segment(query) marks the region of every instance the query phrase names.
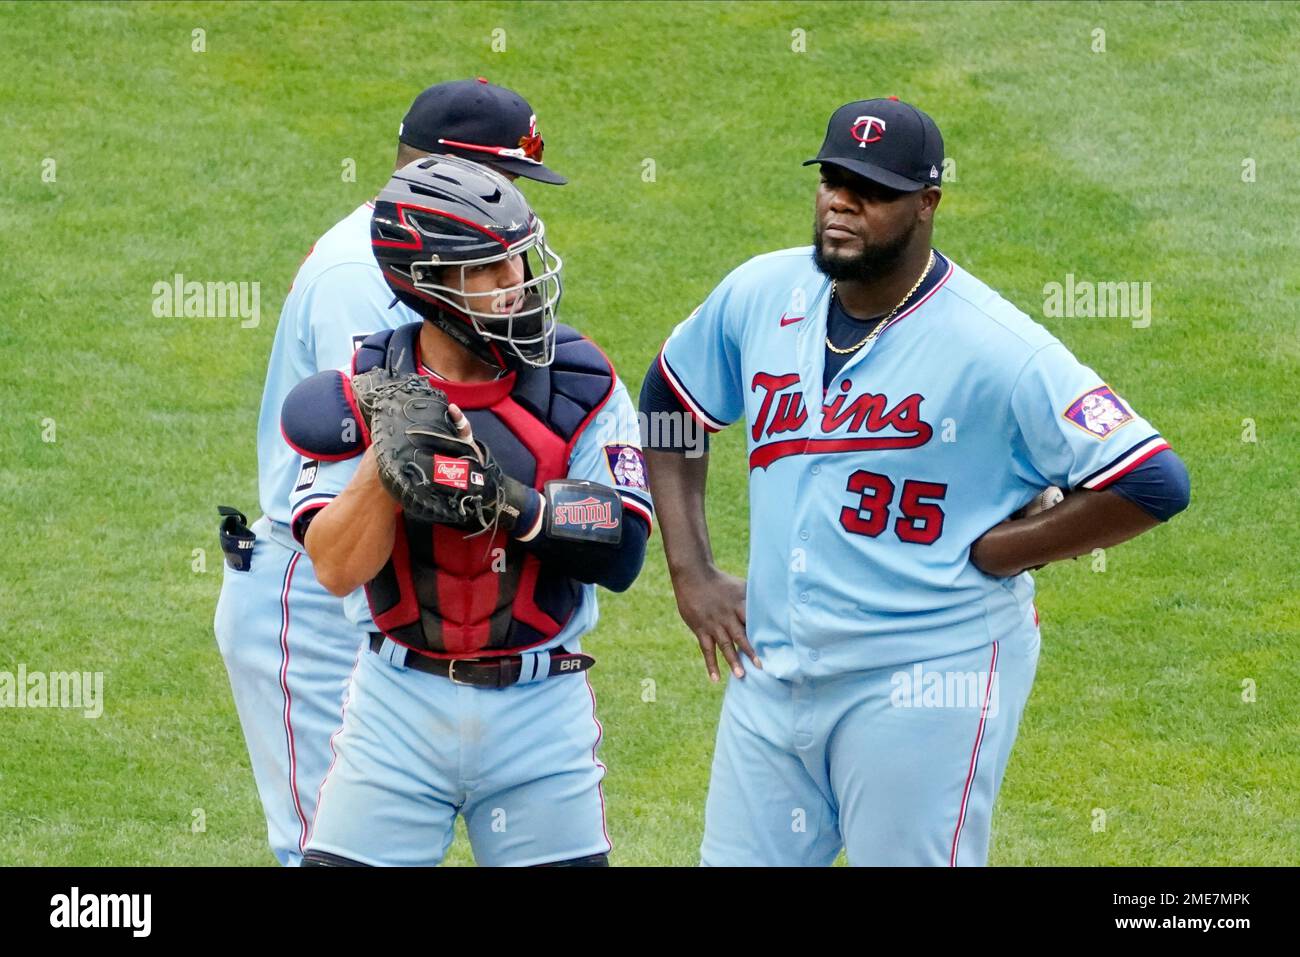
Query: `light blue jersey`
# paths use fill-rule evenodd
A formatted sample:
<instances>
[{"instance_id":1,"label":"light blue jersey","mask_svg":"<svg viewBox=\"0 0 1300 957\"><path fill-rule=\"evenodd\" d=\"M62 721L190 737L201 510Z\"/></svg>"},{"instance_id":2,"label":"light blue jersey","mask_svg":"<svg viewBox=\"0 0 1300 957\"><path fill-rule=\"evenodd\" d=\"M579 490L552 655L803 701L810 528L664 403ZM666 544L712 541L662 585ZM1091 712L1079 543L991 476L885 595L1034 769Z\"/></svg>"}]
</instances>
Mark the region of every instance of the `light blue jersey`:
<instances>
[{"instance_id":1,"label":"light blue jersey","mask_svg":"<svg viewBox=\"0 0 1300 957\"><path fill-rule=\"evenodd\" d=\"M1054 337L975 278L936 253L933 266L904 307L822 387L831 286L806 247L759 256L730 273L697 311L677 326L660 353L660 368L680 400L711 429L746 418L751 536L746 598L747 634L765 666L728 683L713 761L701 859L711 865L825 865L844 847L851 865L980 865L987 861L993 807L1033 682L1040 643L1032 577L990 578L970 562L971 543L1048 487L1101 489L1167 446L1157 433Z\"/></svg>"},{"instance_id":2,"label":"light blue jersey","mask_svg":"<svg viewBox=\"0 0 1300 957\"><path fill-rule=\"evenodd\" d=\"M420 321L420 317L400 303L388 308L394 297L383 278L370 246L371 203L366 203L335 225L319 239L301 266L283 306L270 357L258 425L259 498L263 512L275 522L288 525L290 495L299 469L298 457L281 439L280 414L284 399L296 384L319 371L347 366L357 346L368 334Z\"/></svg>"},{"instance_id":3,"label":"light blue jersey","mask_svg":"<svg viewBox=\"0 0 1300 957\"><path fill-rule=\"evenodd\" d=\"M985 575L970 562L971 543L1049 486L1101 488L1166 446L1155 430L1050 334L984 284L940 255L912 305L888 323L876 339L851 357L824 393L822 388L829 282L815 267L810 246L761 255L733 271L671 335L660 354L661 369L683 403L712 429L746 418L751 524L747 598L748 634L771 677L823 677L952 655L982 647L1013 631L1032 628L1034 585L1028 573L1002 580Z\"/></svg>"}]
</instances>

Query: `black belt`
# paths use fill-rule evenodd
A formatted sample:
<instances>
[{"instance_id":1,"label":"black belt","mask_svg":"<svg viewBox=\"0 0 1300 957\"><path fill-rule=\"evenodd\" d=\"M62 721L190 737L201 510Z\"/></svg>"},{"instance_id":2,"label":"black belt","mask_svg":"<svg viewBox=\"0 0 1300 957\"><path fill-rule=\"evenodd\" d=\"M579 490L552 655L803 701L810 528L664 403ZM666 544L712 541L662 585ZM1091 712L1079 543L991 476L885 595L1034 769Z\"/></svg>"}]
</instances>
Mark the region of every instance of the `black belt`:
<instances>
[{"instance_id":1,"label":"black belt","mask_svg":"<svg viewBox=\"0 0 1300 957\"><path fill-rule=\"evenodd\" d=\"M492 688L502 688L517 684L524 667L525 656L516 655L487 658L434 658L408 648L400 662L404 667L448 678L455 684ZM549 669L544 678L585 671L595 664L593 657L579 653L571 653L558 649L549 653ZM370 633L370 650L378 654L386 636L381 633Z\"/></svg>"}]
</instances>

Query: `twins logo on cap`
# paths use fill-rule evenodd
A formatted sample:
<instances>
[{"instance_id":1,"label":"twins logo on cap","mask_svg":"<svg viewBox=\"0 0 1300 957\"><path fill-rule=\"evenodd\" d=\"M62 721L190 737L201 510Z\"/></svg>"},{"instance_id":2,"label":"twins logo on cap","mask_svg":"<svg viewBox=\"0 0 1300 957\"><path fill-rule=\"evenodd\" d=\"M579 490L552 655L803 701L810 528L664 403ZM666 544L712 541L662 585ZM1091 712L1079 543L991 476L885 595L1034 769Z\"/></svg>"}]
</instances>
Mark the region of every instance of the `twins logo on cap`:
<instances>
[{"instance_id":1,"label":"twins logo on cap","mask_svg":"<svg viewBox=\"0 0 1300 957\"><path fill-rule=\"evenodd\" d=\"M892 190L910 192L938 184L944 155L942 137L933 119L915 107L891 97L856 101L845 104L836 110L828 122L824 141L818 155L803 165L830 164Z\"/></svg>"},{"instance_id":2,"label":"twins logo on cap","mask_svg":"<svg viewBox=\"0 0 1300 957\"><path fill-rule=\"evenodd\" d=\"M886 128L886 122L879 117L867 115L857 117L850 130L850 134L859 142L859 148L865 148L866 144L881 141Z\"/></svg>"}]
</instances>

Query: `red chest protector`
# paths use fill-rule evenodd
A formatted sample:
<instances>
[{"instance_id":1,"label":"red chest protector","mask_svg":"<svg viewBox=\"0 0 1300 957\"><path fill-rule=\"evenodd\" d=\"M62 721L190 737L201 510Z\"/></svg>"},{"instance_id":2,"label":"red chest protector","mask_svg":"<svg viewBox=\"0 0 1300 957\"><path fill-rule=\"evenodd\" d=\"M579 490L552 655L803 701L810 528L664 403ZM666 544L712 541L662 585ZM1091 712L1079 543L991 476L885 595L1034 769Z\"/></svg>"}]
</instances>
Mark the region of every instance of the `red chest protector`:
<instances>
[{"instance_id":1,"label":"red chest protector","mask_svg":"<svg viewBox=\"0 0 1300 957\"><path fill-rule=\"evenodd\" d=\"M575 612L582 594L580 582L549 570L522 545L503 532L468 537L458 529L415 521L403 515L398 520L393 554L378 575L365 586L374 625L398 643L434 657L511 655L555 637ZM541 491L546 481L567 476L570 455L580 436L612 394L615 378L611 364L594 344L569 327L559 325L554 363L547 368L519 370L492 382L470 384L429 380L464 411L476 437L487 443L505 473ZM371 335L357 351L352 366L357 373L388 363L400 374L418 370L418 341L421 325L417 323Z\"/></svg>"}]
</instances>

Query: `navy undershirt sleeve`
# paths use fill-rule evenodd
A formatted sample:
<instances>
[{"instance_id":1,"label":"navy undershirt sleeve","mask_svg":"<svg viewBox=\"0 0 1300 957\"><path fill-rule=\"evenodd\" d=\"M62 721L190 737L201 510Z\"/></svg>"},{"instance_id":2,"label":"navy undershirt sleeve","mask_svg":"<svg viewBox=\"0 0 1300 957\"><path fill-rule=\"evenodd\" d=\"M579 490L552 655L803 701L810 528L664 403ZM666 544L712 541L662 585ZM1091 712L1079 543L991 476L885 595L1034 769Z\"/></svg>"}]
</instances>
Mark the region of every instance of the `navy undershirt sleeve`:
<instances>
[{"instance_id":1,"label":"navy undershirt sleeve","mask_svg":"<svg viewBox=\"0 0 1300 957\"><path fill-rule=\"evenodd\" d=\"M678 399L663 374L657 359L651 363L644 378L639 399L639 410L647 419L654 414L679 416L683 425L681 429L643 428L643 448L657 451L686 453L690 447L686 440L688 429L684 426L694 416ZM708 435L702 429L692 430L702 434L704 452L708 453L709 443Z\"/></svg>"},{"instance_id":2,"label":"navy undershirt sleeve","mask_svg":"<svg viewBox=\"0 0 1300 957\"><path fill-rule=\"evenodd\" d=\"M1164 522L1185 509L1190 501L1190 477L1182 460L1170 449L1165 449L1107 487L1139 507L1158 520Z\"/></svg>"}]
</instances>

